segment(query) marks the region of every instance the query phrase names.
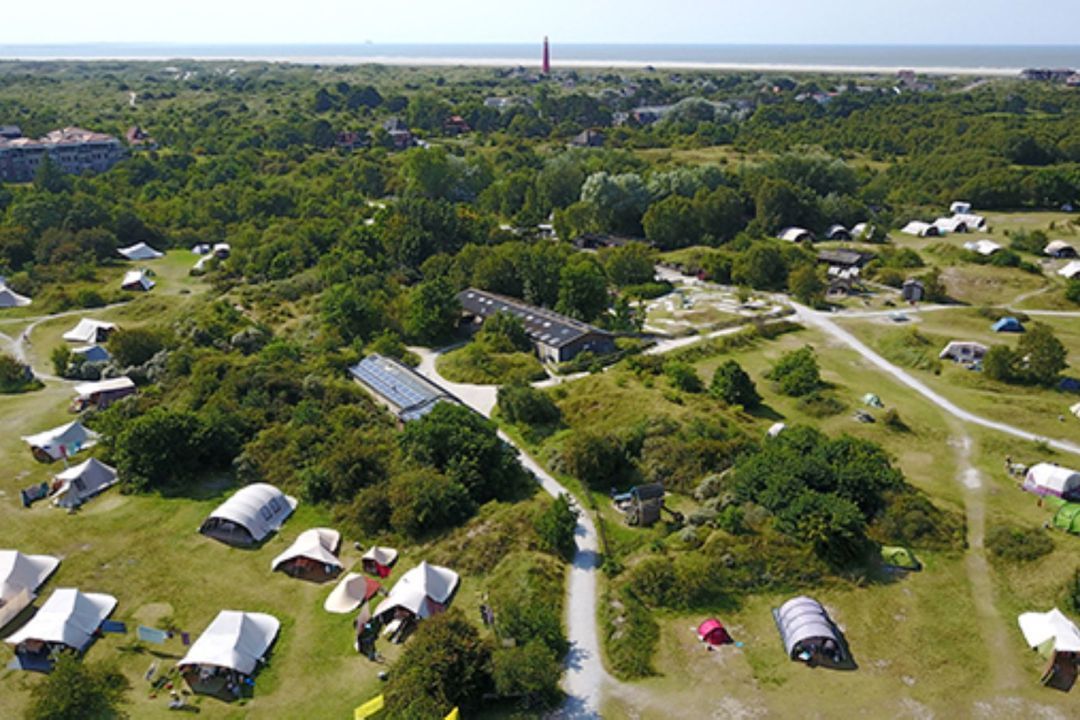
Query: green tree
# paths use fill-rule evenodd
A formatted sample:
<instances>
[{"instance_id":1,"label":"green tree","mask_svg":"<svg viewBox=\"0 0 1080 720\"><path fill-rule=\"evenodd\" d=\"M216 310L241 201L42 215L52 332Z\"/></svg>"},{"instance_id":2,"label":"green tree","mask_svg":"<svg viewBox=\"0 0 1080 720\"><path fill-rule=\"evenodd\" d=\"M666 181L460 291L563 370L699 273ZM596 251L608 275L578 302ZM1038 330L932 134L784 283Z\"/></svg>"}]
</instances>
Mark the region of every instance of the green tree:
<instances>
[{"instance_id":1,"label":"green tree","mask_svg":"<svg viewBox=\"0 0 1080 720\"><path fill-rule=\"evenodd\" d=\"M545 707L553 703L559 696L558 687L562 669L554 652L539 640L533 639L520 646L496 649L492 656L492 675L496 693L505 697L521 697L526 708L534 708Z\"/></svg>"},{"instance_id":2,"label":"green tree","mask_svg":"<svg viewBox=\"0 0 1080 720\"><path fill-rule=\"evenodd\" d=\"M728 187L720 186L711 191L703 188L694 196L693 204L703 236L710 239L710 244L717 245L730 240L745 226L746 220L743 201L738 192Z\"/></svg>"},{"instance_id":3,"label":"green tree","mask_svg":"<svg viewBox=\"0 0 1080 720\"><path fill-rule=\"evenodd\" d=\"M777 382L781 392L792 397L800 397L811 394L821 388L822 384L819 367L813 349L807 346L800 349L783 354L767 376Z\"/></svg>"},{"instance_id":4,"label":"green tree","mask_svg":"<svg viewBox=\"0 0 1080 720\"><path fill-rule=\"evenodd\" d=\"M165 347L163 334L160 330L149 328L130 328L117 331L110 336L107 342L107 349L119 367L125 367L142 365Z\"/></svg>"},{"instance_id":5,"label":"green tree","mask_svg":"<svg viewBox=\"0 0 1080 720\"><path fill-rule=\"evenodd\" d=\"M575 537L578 515L578 511L574 508L566 494L561 494L534 520L534 526L543 544L545 549L569 561L572 557L576 549Z\"/></svg>"},{"instance_id":6,"label":"green tree","mask_svg":"<svg viewBox=\"0 0 1080 720\"><path fill-rule=\"evenodd\" d=\"M733 283L763 290L779 290L785 287L788 271L783 255L777 247L770 243L756 243L736 257L732 264L731 279Z\"/></svg>"},{"instance_id":7,"label":"green tree","mask_svg":"<svg viewBox=\"0 0 1080 720\"><path fill-rule=\"evenodd\" d=\"M712 394L722 400L729 405L740 405L748 409L756 408L760 403L761 399L751 378L734 359L729 359L720 365L714 373L710 389Z\"/></svg>"},{"instance_id":8,"label":"green tree","mask_svg":"<svg viewBox=\"0 0 1080 720\"><path fill-rule=\"evenodd\" d=\"M822 272L812 264L802 264L790 272L788 279L788 290L800 302L813 306L820 304L824 299L826 284Z\"/></svg>"},{"instance_id":9,"label":"green tree","mask_svg":"<svg viewBox=\"0 0 1080 720\"><path fill-rule=\"evenodd\" d=\"M407 336L420 342L435 343L444 341L452 335L460 318L461 306L453 287L443 277L434 280L421 283L414 287L408 296L404 322L404 328Z\"/></svg>"},{"instance_id":10,"label":"green tree","mask_svg":"<svg viewBox=\"0 0 1080 720\"><path fill-rule=\"evenodd\" d=\"M682 196L672 195L651 205L645 213L642 222L646 237L661 250L670 250L698 244L701 233L701 226L692 201Z\"/></svg>"},{"instance_id":11,"label":"green tree","mask_svg":"<svg viewBox=\"0 0 1080 720\"><path fill-rule=\"evenodd\" d=\"M30 367L20 362L14 357L6 353L0 353L0 393L17 393L42 386L36 379Z\"/></svg>"},{"instance_id":12,"label":"green tree","mask_svg":"<svg viewBox=\"0 0 1080 720\"><path fill-rule=\"evenodd\" d=\"M66 193L71 191L71 179L56 162L52 160L50 155L46 154L37 169L34 179L34 188L52 194Z\"/></svg>"},{"instance_id":13,"label":"green tree","mask_svg":"<svg viewBox=\"0 0 1080 720\"><path fill-rule=\"evenodd\" d=\"M561 459L566 471L594 490L605 491L614 486L620 486L632 476L633 464L620 440L614 436L586 430L573 433L563 445Z\"/></svg>"},{"instance_id":14,"label":"green tree","mask_svg":"<svg viewBox=\"0 0 1080 720\"><path fill-rule=\"evenodd\" d=\"M389 504L391 509L390 521L394 529L413 538L421 538L432 533L455 527L463 522L473 514L475 507L465 487L431 468L422 468L399 475L391 480L388 493Z\"/></svg>"},{"instance_id":15,"label":"green tree","mask_svg":"<svg viewBox=\"0 0 1080 720\"><path fill-rule=\"evenodd\" d=\"M476 341L488 351L498 353L528 352L532 349L532 345L520 318L508 312L498 312L484 320L482 327L476 336Z\"/></svg>"},{"instance_id":16,"label":"green tree","mask_svg":"<svg viewBox=\"0 0 1080 720\"><path fill-rule=\"evenodd\" d=\"M696 393L702 391L702 383L693 366L687 362L675 360L670 360L664 364L664 373L667 377L674 387L685 392Z\"/></svg>"},{"instance_id":17,"label":"green tree","mask_svg":"<svg viewBox=\"0 0 1080 720\"><path fill-rule=\"evenodd\" d=\"M756 220L763 230L771 235L776 233L785 226L813 225L813 210L796 187L788 181L768 178L761 183L755 196Z\"/></svg>"},{"instance_id":18,"label":"green tree","mask_svg":"<svg viewBox=\"0 0 1080 720\"><path fill-rule=\"evenodd\" d=\"M557 310L571 317L587 322L594 320L606 309L608 302L607 283L603 272L595 259L587 255L575 255L570 258L561 270L558 297Z\"/></svg>"},{"instance_id":19,"label":"green tree","mask_svg":"<svg viewBox=\"0 0 1080 720\"><path fill-rule=\"evenodd\" d=\"M546 393L522 382L503 385L499 387L497 398L497 406L503 418L514 424L535 425L545 425L558 422L561 415L559 408Z\"/></svg>"},{"instance_id":20,"label":"green tree","mask_svg":"<svg viewBox=\"0 0 1080 720\"><path fill-rule=\"evenodd\" d=\"M451 609L446 612L424 620L395 664L384 693L386 717L420 720L443 717L455 707L468 711L477 708L491 685L490 667L491 649L459 610Z\"/></svg>"},{"instance_id":21,"label":"green tree","mask_svg":"<svg viewBox=\"0 0 1080 720\"><path fill-rule=\"evenodd\" d=\"M1005 345L995 345L990 347L983 359L982 364L985 375L993 380L1009 383L1015 382L1020 376L1019 366L1021 359L1016 351Z\"/></svg>"},{"instance_id":22,"label":"green tree","mask_svg":"<svg viewBox=\"0 0 1080 720\"><path fill-rule=\"evenodd\" d=\"M1068 352L1064 345L1054 334L1050 326L1044 323L1037 322L1028 327L1018 344L1016 353L1023 358L1024 376L1028 381L1046 386L1054 385L1061 372L1068 366L1067 362Z\"/></svg>"},{"instance_id":23,"label":"green tree","mask_svg":"<svg viewBox=\"0 0 1080 720\"><path fill-rule=\"evenodd\" d=\"M406 118L409 126L430 132L441 130L443 123L449 115L449 105L437 95L425 93L414 95L409 99L406 111Z\"/></svg>"},{"instance_id":24,"label":"green tree","mask_svg":"<svg viewBox=\"0 0 1080 720\"><path fill-rule=\"evenodd\" d=\"M632 242L621 246L602 250L600 254L600 259L608 276L613 283L620 287L643 284L652 282L655 276L656 252L647 245L637 242Z\"/></svg>"},{"instance_id":25,"label":"green tree","mask_svg":"<svg viewBox=\"0 0 1080 720\"><path fill-rule=\"evenodd\" d=\"M51 672L33 686L30 692L30 702L23 716L28 720L118 720L126 716L120 708L131 685L124 675L112 666L80 661L74 654L65 652L58 656Z\"/></svg>"}]
</instances>

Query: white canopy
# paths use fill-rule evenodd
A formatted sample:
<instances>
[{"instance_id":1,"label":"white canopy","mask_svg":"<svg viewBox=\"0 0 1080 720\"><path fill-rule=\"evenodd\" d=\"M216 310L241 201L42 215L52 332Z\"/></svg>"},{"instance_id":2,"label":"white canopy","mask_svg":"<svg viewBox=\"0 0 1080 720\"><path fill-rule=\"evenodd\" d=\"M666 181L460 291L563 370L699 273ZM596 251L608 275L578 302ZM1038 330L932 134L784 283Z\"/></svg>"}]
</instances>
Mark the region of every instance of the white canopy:
<instances>
[{"instance_id":1,"label":"white canopy","mask_svg":"<svg viewBox=\"0 0 1080 720\"><path fill-rule=\"evenodd\" d=\"M142 241L128 247L118 249L119 254L130 260L150 260L162 257L164 254L156 250Z\"/></svg>"},{"instance_id":2,"label":"white canopy","mask_svg":"<svg viewBox=\"0 0 1080 720\"><path fill-rule=\"evenodd\" d=\"M52 574L60 563L60 559L52 556L44 555L27 555L15 550L0 550L0 605L22 590L29 590L32 594Z\"/></svg>"},{"instance_id":3,"label":"white canopy","mask_svg":"<svg viewBox=\"0 0 1080 720\"><path fill-rule=\"evenodd\" d=\"M223 610L195 642L178 665L207 665L231 669L250 676L257 664L274 640L279 630L280 622L269 614Z\"/></svg>"},{"instance_id":4,"label":"white canopy","mask_svg":"<svg viewBox=\"0 0 1080 720\"><path fill-rule=\"evenodd\" d=\"M347 573L329 595L324 603L324 609L329 612L336 613L349 613L359 607L364 601L372 596L380 587L379 583L358 573Z\"/></svg>"},{"instance_id":5,"label":"white canopy","mask_svg":"<svg viewBox=\"0 0 1080 720\"><path fill-rule=\"evenodd\" d=\"M113 392L135 388L135 383L127 376L97 381L77 384L73 389L78 397L87 397L104 392Z\"/></svg>"},{"instance_id":6,"label":"white canopy","mask_svg":"<svg viewBox=\"0 0 1080 720\"><path fill-rule=\"evenodd\" d=\"M254 483L239 490L211 513L208 519L224 519L235 523L247 529L255 542L259 542L272 532L280 528L284 521L293 511L298 504L296 499L284 494L274 486L264 483Z\"/></svg>"},{"instance_id":7,"label":"white canopy","mask_svg":"<svg viewBox=\"0 0 1080 720\"><path fill-rule=\"evenodd\" d=\"M78 420L71 423L34 435L21 437L33 449L37 449L44 453L52 460L56 460L66 456L69 457L96 444L98 434L85 428Z\"/></svg>"},{"instance_id":8,"label":"white canopy","mask_svg":"<svg viewBox=\"0 0 1080 720\"><path fill-rule=\"evenodd\" d=\"M96 320L94 319L84 318L79 320L76 326L62 335L64 340L73 342L90 343L95 343L100 341L104 338L99 337L99 333L107 333L117 329L117 326L113 323Z\"/></svg>"},{"instance_id":9,"label":"white canopy","mask_svg":"<svg viewBox=\"0 0 1080 720\"><path fill-rule=\"evenodd\" d=\"M93 457L56 475L54 479L61 484L53 493L53 503L61 507L76 507L95 495L103 491L117 482L117 475L116 470Z\"/></svg>"},{"instance_id":10,"label":"white canopy","mask_svg":"<svg viewBox=\"0 0 1080 720\"><path fill-rule=\"evenodd\" d=\"M383 566L390 566L396 562L398 555L398 551L394 548L378 546L371 546L362 556L362 560L371 560Z\"/></svg>"},{"instance_id":11,"label":"white canopy","mask_svg":"<svg viewBox=\"0 0 1080 720\"><path fill-rule=\"evenodd\" d=\"M378 616L396 607L404 608L421 618L429 617L437 611L430 603L444 605L454 593L459 582L459 575L448 568L432 565L424 561L405 573L392 589L386 599L376 608L374 615Z\"/></svg>"},{"instance_id":12,"label":"white canopy","mask_svg":"<svg viewBox=\"0 0 1080 720\"><path fill-rule=\"evenodd\" d=\"M297 558L304 557L328 565L341 568L342 564L334 553L340 542L340 532L327 528L312 528L301 533L290 547L272 560L272 571L276 570L284 563Z\"/></svg>"},{"instance_id":13,"label":"white canopy","mask_svg":"<svg viewBox=\"0 0 1080 720\"><path fill-rule=\"evenodd\" d=\"M1056 608L1044 613L1032 612L1024 613L1018 616L1018 622L1027 643L1030 647L1036 649L1052 639L1054 643L1054 650L1060 652L1080 652L1080 631L1075 624Z\"/></svg>"},{"instance_id":14,"label":"white canopy","mask_svg":"<svg viewBox=\"0 0 1080 720\"><path fill-rule=\"evenodd\" d=\"M89 345L73 348L71 352L76 355L82 356L86 362L106 362L111 359L111 355L102 345Z\"/></svg>"},{"instance_id":15,"label":"white canopy","mask_svg":"<svg viewBox=\"0 0 1080 720\"><path fill-rule=\"evenodd\" d=\"M0 308L23 307L31 304L31 299L27 297L20 295L9 288L5 285L0 285Z\"/></svg>"},{"instance_id":16,"label":"white canopy","mask_svg":"<svg viewBox=\"0 0 1080 720\"><path fill-rule=\"evenodd\" d=\"M83 593L73 588L61 588L56 590L42 606L30 621L14 634L5 639L7 643L17 645L27 640L34 640L51 643L61 643L77 650L82 650L90 643L93 634L116 606L117 600L109 595L94 593Z\"/></svg>"},{"instance_id":17,"label":"white canopy","mask_svg":"<svg viewBox=\"0 0 1080 720\"><path fill-rule=\"evenodd\" d=\"M1059 270L1058 274L1069 279L1080 276L1080 260L1071 261Z\"/></svg>"},{"instance_id":18,"label":"white canopy","mask_svg":"<svg viewBox=\"0 0 1080 720\"><path fill-rule=\"evenodd\" d=\"M1049 494L1062 497L1080 492L1080 473L1072 469L1048 463L1038 463L1028 469L1023 485L1026 490L1043 495Z\"/></svg>"},{"instance_id":19,"label":"white canopy","mask_svg":"<svg viewBox=\"0 0 1080 720\"><path fill-rule=\"evenodd\" d=\"M149 278L145 271L141 270L134 270L126 272L121 283L121 289L147 291L155 286L155 282Z\"/></svg>"}]
</instances>

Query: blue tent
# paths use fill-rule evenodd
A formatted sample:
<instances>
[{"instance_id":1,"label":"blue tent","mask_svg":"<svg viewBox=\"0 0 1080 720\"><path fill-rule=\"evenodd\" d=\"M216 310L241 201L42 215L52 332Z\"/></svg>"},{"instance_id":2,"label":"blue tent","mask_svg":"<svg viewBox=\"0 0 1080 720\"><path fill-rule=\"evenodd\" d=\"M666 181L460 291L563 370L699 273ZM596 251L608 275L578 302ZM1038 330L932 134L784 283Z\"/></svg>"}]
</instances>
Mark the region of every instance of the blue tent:
<instances>
[{"instance_id":1,"label":"blue tent","mask_svg":"<svg viewBox=\"0 0 1080 720\"><path fill-rule=\"evenodd\" d=\"M1011 316L1000 318L1000 319L993 324L992 329L995 332L1024 332L1024 328L1020 321L1016 318Z\"/></svg>"}]
</instances>

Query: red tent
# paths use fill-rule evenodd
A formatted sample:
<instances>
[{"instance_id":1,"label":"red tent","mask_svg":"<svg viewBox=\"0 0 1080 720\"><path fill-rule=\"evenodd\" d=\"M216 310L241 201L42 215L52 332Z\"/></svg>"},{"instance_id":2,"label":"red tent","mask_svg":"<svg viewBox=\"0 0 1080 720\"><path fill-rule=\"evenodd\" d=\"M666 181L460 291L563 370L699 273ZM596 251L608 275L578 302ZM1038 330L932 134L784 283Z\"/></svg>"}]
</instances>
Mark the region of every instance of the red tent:
<instances>
[{"instance_id":1,"label":"red tent","mask_svg":"<svg viewBox=\"0 0 1080 720\"><path fill-rule=\"evenodd\" d=\"M728 644L733 642L731 637L726 630L722 623L715 619L708 619L699 626L697 631L700 640L711 645L717 645Z\"/></svg>"}]
</instances>

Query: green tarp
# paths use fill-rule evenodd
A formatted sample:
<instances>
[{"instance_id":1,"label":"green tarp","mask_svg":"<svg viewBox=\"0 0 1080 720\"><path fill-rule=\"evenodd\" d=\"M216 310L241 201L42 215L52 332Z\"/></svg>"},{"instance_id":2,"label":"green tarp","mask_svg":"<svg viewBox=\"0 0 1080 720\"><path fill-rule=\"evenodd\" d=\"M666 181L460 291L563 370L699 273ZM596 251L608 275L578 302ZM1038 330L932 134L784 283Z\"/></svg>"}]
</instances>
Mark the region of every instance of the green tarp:
<instances>
[{"instance_id":1,"label":"green tarp","mask_svg":"<svg viewBox=\"0 0 1080 720\"><path fill-rule=\"evenodd\" d=\"M921 570L921 564L912 552L907 548L899 546L882 546L881 551L881 556L884 563L891 566L908 570Z\"/></svg>"},{"instance_id":2,"label":"green tarp","mask_svg":"<svg viewBox=\"0 0 1080 720\"><path fill-rule=\"evenodd\" d=\"M1060 507L1054 516L1053 523L1054 527L1075 534L1080 534L1080 504L1072 503L1066 503Z\"/></svg>"}]
</instances>

